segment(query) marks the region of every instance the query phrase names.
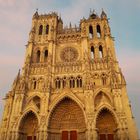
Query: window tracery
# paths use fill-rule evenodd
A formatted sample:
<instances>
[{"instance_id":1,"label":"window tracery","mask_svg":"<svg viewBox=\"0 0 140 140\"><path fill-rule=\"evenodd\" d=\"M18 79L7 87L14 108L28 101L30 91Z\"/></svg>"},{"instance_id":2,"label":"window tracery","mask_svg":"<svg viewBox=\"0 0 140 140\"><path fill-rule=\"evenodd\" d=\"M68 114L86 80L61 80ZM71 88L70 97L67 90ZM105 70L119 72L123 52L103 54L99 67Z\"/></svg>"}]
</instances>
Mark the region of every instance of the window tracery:
<instances>
[{"instance_id":1,"label":"window tracery","mask_svg":"<svg viewBox=\"0 0 140 140\"><path fill-rule=\"evenodd\" d=\"M65 77L61 78L57 77L55 80L55 88L57 89L64 88L68 86L70 88L81 88L82 86L82 77L80 76L75 77L71 76L72 77Z\"/></svg>"},{"instance_id":2,"label":"window tracery","mask_svg":"<svg viewBox=\"0 0 140 140\"><path fill-rule=\"evenodd\" d=\"M61 52L60 56L61 60L67 62L71 62L77 60L78 56L78 52L76 48L72 47L65 47Z\"/></svg>"}]
</instances>

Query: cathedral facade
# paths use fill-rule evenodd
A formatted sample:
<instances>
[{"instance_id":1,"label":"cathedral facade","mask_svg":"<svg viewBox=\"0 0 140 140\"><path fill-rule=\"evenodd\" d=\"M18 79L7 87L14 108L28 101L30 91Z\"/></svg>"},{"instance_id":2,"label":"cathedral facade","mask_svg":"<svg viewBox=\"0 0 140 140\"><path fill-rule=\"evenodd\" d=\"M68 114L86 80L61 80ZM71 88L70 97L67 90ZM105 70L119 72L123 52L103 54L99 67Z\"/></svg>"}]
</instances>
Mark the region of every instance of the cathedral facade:
<instances>
[{"instance_id":1,"label":"cathedral facade","mask_svg":"<svg viewBox=\"0 0 140 140\"><path fill-rule=\"evenodd\" d=\"M5 101L5 105L0 130L0 140L138 140L138 135L128 98L126 88L126 83L118 63L116 56L114 44L114 40L112 36L106 13L102 11L99 17L95 12L91 12L88 18L81 19L79 26L73 27L70 23L69 27L63 27L63 20L54 12L48 14L40 15L36 12L33 16L32 21L32 27L29 35L29 39L26 48L25 62L21 72L19 72L14 81L11 90L6 94Z\"/></svg>"}]
</instances>

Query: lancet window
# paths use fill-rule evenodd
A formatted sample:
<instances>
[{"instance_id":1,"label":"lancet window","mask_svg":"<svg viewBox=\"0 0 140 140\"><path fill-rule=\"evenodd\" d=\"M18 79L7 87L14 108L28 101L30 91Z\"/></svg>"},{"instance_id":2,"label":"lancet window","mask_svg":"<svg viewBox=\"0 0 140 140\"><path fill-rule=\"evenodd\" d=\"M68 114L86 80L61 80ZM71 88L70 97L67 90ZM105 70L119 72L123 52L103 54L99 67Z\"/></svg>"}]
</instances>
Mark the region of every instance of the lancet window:
<instances>
[{"instance_id":1,"label":"lancet window","mask_svg":"<svg viewBox=\"0 0 140 140\"><path fill-rule=\"evenodd\" d=\"M101 30L100 25L97 25L96 27L97 33L97 37L100 38L101 36Z\"/></svg>"},{"instance_id":2,"label":"lancet window","mask_svg":"<svg viewBox=\"0 0 140 140\"><path fill-rule=\"evenodd\" d=\"M43 25L40 25L39 28L39 35L42 35L43 31Z\"/></svg>"},{"instance_id":3,"label":"lancet window","mask_svg":"<svg viewBox=\"0 0 140 140\"><path fill-rule=\"evenodd\" d=\"M92 39L93 37L93 28L90 24L89 29L89 38Z\"/></svg>"}]
</instances>

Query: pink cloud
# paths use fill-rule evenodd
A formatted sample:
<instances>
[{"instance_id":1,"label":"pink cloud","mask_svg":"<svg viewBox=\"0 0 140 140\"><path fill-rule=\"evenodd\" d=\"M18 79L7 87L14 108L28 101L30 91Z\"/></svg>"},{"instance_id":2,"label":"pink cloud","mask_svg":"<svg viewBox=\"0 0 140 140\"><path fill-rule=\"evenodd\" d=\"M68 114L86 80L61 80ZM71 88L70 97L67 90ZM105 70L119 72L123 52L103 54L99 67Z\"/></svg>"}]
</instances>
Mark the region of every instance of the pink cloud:
<instances>
[{"instance_id":1,"label":"pink cloud","mask_svg":"<svg viewBox=\"0 0 140 140\"><path fill-rule=\"evenodd\" d=\"M14 5L16 1L17 0L0 0L0 5L5 6L14 6Z\"/></svg>"}]
</instances>

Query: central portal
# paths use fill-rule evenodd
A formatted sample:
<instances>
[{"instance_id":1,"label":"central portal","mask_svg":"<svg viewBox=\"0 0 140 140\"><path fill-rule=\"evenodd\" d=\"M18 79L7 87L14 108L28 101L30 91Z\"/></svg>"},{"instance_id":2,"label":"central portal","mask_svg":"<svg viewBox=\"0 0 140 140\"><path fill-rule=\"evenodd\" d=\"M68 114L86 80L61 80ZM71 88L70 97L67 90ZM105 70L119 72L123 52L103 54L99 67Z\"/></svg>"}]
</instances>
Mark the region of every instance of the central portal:
<instances>
[{"instance_id":1,"label":"central portal","mask_svg":"<svg viewBox=\"0 0 140 140\"><path fill-rule=\"evenodd\" d=\"M76 102L69 98L65 98L59 102L52 112L51 117L50 115L49 128L49 135L48 140L85 140L85 134L86 128L84 116L82 110L78 105Z\"/></svg>"}]
</instances>

